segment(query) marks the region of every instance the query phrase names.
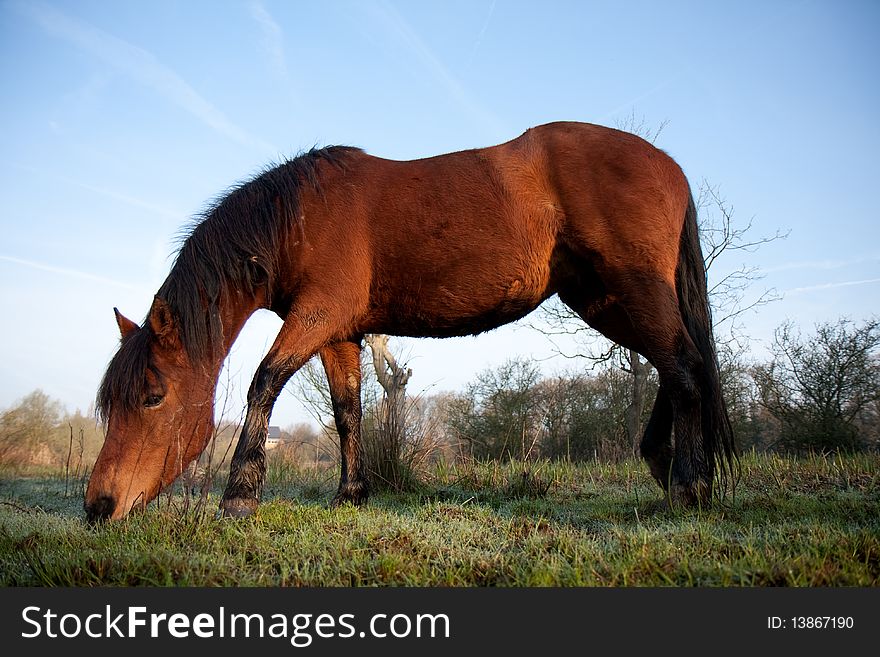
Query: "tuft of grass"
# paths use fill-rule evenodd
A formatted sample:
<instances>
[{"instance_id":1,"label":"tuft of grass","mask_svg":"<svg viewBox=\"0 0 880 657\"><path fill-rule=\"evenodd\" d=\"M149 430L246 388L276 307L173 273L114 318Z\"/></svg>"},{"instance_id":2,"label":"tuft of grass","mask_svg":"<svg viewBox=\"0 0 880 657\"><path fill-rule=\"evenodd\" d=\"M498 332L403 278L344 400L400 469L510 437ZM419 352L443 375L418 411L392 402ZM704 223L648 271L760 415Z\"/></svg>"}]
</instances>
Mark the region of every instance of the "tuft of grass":
<instances>
[{"instance_id":1,"label":"tuft of grass","mask_svg":"<svg viewBox=\"0 0 880 657\"><path fill-rule=\"evenodd\" d=\"M513 498L545 498L547 495L552 485L552 480L546 479L541 476L540 472L525 467L521 470L516 470L508 475L508 482L504 490L504 495Z\"/></svg>"},{"instance_id":2,"label":"tuft of grass","mask_svg":"<svg viewBox=\"0 0 880 657\"><path fill-rule=\"evenodd\" d=\"M121 522L89 527L82 518L82 497L60 477L43 474L27 477L0 473L0 584L7 586L243 586L880 586L880 455L864 455L793 458L771 455L746 455L735 496L704 510L668 509L643 464L633 461L614 464L553 462L447 464L436 467L427 483L411 491L380 491L365 508L328 508L336 483L336 471L280 467L268 473L264 499L255 518L215 520L222 482L218 481L195 503L178 494L163 494L157 503Z\"/></svg>"}]
</instances>

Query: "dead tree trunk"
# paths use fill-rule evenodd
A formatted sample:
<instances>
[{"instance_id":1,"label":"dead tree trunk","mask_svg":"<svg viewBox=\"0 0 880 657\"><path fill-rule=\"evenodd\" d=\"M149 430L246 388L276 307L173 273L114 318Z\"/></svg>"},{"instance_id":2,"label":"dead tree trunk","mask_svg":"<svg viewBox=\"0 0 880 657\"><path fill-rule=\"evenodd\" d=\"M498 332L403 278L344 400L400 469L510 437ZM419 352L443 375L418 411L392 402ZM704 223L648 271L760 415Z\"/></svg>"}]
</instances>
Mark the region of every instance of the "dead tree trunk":
<instances>
[{"instance_id":1,"label":"dead tree trunk","mask_svg":"<svg viewBox=\"0 0 880 657\"><path fill-rule=\"evenodd\" d=\"M389 416L402 421L405 412L406 386L412 374L412 370L403 368L399 366L394 356L388 347L388 335L371 334L366 336L366 342L370 346L373 356L373 363L377 378L385 393Z\"/></svg>"},{"instance_id":2,"label":"dead tree trunk","mask_svg":"<svg viewBox=\"0 0 880 657\"><path fill-rule=\"evenodd\" d=\"M385 475L376 472L390 483L399 481L401 473L396 471L400 465L405 439L406 395L406 386L412 374L412 369L400 367L388 346L388 335L370 334L365 339L371 350L373 358L373 364L377 379L384 392L384 397L380 404L379 413L378 442L375 446L378 450L376 467L381 470L387 468L393 470Z\"/></svg>"},{"instance_id":3,"label":"dead tree trunk","mask_svg":"<svg viewBox=\"0 0 880 657\"><path fill-rule=\"evenodd\" d=\"M640 355L635 350L628 350L629 370L632 376L631 400L625 412L625 417L627 436L634 454L638 456L642 431L642 419L645 407L645 401L647 389L647 381L651 365L641 359Z\"/></svg>"}]
</instances>

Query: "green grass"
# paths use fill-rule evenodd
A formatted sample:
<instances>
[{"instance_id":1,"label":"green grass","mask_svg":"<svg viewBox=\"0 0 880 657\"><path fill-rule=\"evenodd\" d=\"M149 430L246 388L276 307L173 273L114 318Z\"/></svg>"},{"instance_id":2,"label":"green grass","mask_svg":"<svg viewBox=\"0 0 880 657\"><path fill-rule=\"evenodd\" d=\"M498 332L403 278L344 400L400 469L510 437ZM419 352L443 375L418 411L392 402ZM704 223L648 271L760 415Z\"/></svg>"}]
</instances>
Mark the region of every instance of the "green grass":
<instances>
[{"instance_id":1,"label":"green grass","mask_svg":"<svg viewBox=\"0 0 880 657\"><path fill-rule=\"evenodd\" d=\"M242 520L214 520L221 480L203 506L168 497L124 521L91 528L82 519L81 487L58 477L0 478L0 581L1 585L341 586L877 586L880 579L880 455L802 459L747 455L735 495L707 510L671 511L658 504L661 497L645 466L634 461L615 465L550 463L439 467L419 492L376 494L366 508L326 508L335 486L335 472L311 473L277 465L270 470L264 500L256 517Z\"/></svg>"}]
</instances>

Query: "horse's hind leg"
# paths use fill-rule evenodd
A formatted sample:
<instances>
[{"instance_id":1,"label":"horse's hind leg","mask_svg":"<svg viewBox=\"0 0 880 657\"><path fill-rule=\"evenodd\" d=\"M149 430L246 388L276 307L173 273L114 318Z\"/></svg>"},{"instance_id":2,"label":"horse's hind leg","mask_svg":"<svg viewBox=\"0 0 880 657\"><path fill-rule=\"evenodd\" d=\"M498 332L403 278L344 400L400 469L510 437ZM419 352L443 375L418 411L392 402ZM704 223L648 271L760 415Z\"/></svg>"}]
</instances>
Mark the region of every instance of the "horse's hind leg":
<instances>
[{"instance_id":1,"label":"horse's hind leg","mask_svg":"<svg viewBox=\"0 0 880 657\"><path fill-rule=\"evenodd\" d=\"M651 465L652 473L663 485L668 481L670 485L668 490L671 500L690 506L709 503L714 472L712 457L705 453L702 431L700 385L704 364L699 352L688 334L680 312L676 291L666 282L650 273L636 278L630 273L624 288L621 302L640 341L644 344L645 354L657 369L668 405L655 406L655 426L647 436L642 448ZM671 411L671 416L674 429L674 445L671 471L668 467L664 450L667 411Z\"/></svg>"},{"instance_id":2,"label":"horse's hind leg","mask_svg":"<svg viewBox=\"0 0 880 657\"><path fill-rule=\"evenodd\" d=\"M676 291L657 275L629 272L614 279L615 300L591 304L560 291L560 297L592 326L614 341L647 357L657 370L660 378L660 389L641 444L641 453L646 460L653 476L673 500L689 505L708 503L714 467L703 449L700 396L698 382L702 373L702 358L688 335L680 313ZM672 445L671 432L674 427L675 441Z\"/></svg>"},{"instance_id":3,"label":"horse's hind leg","mask_svg":"<svg viewBox=\"0 0 880 657\"><path fill-rule=\"evenodd\" d=\"M652 475L664 490L667 490L670 482L673 453L672 440L672 431L673 421L672 408L665 385L661 381L649 421L645 429L640 446L641 455L646 461ZM578 293L560 293L561 299L591 326L616 343L628 349L632 349L646 357L647 350L633 326L628 315L618 303L588 303Z\"/></svg>"},{"instance_id":4,"label":"horse's hind leg","mask_svg":"<svg viewBox=\"0 0 880 657\"><path fill-rule=\"evenodd\" d=\"M361 346L358 342L346 341L333 343L322 348L319 352L328 380L335 421L340 440L341 460L341 472L338 490L332 502L333 507L348 501L357 505L366 501L369 493L368 482L365 472L360 436L361 410L360 390L361 386L361 367L360 356Z\"/></svg>"}]
</instances>

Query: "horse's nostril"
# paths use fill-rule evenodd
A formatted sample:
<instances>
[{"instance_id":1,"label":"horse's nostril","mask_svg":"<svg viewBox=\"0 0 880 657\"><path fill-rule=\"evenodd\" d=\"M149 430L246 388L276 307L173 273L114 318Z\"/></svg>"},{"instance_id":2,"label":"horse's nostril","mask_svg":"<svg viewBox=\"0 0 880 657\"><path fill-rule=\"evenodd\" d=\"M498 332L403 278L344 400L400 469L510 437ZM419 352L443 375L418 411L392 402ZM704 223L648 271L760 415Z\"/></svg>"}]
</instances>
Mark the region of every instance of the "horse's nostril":
<instances>
[{"instance_id":1,"label":"horse's nostril","mask_svg":"<svg viewBox=\"0 0 880 657\"><path fill-rule=\"evenodd\" d=\"M115 509L116 504L114 498L110 496L100 496L91 503L85 506L86 517L89 522L92 523L109 519Z\"/></svg>"}]
</instances>

